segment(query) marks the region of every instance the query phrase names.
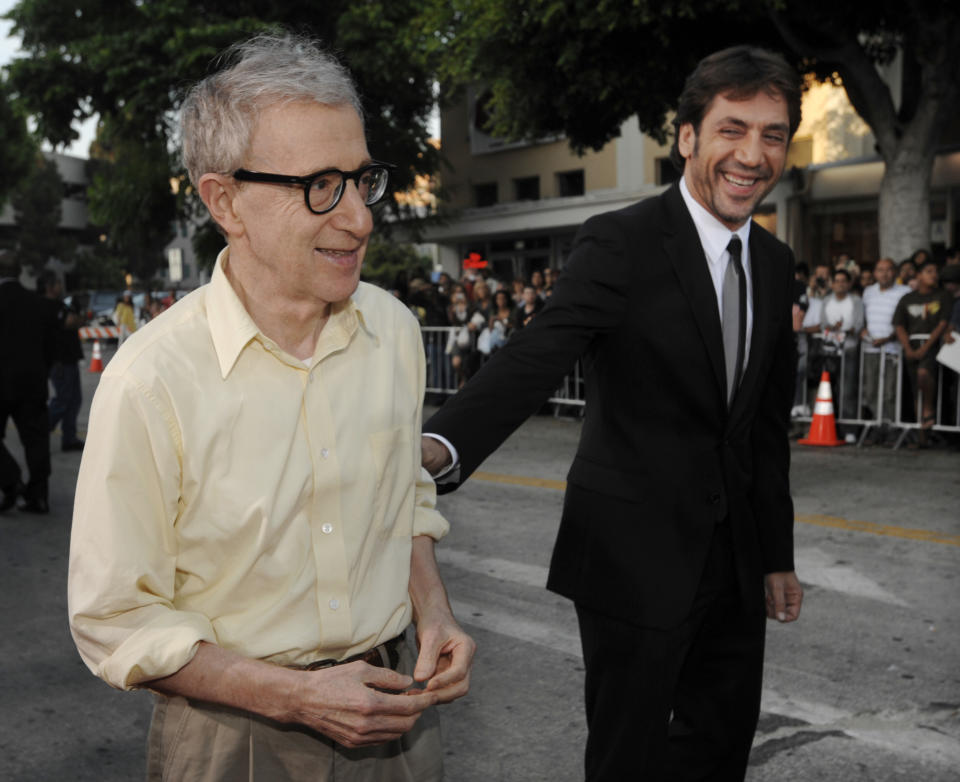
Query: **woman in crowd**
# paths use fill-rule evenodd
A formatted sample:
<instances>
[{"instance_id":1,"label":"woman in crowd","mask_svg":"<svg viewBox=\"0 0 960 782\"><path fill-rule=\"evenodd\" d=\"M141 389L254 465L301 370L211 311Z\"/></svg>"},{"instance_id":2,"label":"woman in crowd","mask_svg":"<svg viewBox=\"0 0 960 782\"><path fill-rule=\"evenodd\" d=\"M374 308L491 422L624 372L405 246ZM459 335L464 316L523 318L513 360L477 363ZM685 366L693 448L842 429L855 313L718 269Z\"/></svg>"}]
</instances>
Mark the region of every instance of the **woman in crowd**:
<instances>
[{"instance_id":1,"label":"woman in crowd","mask_svg":"<svg viewBox=\"0 0 960 782\"><path fill-rule=\"evenodd\" d=\"M489 320L493 310L493 301L488 283L484 279L480 278L474 283L473 290L473 308L482 315L485 323Z\"/></svg>"},{"instance_id":2,"label":"woman in crowd","mask_svg":"<svg viewBox=\"0 0 960 782\"><path fill-rule=\"evenodd\" d=\"M500 288L493 297L493 303L488 322L489 336L489 354L493 353L507 341L512 330L512 323L513 313L516 308L513 304L510 296L506 290Z\"/></svg>"},{"instance_id":3,"label":"woman in crowd","mask_svg":"<svg viewBox=\"0 0 960 782\"><path fill-rule=\"evenodd\" d=\"M458 388L462 387L480 366L481 356L477 348L477 340L487 321L468 304L466 293L461 286L455 286L451 301L449 317L450 325L455 327L450 333L446 351L451 360L451 365L455 374Z\"/></svg>"}]
</instances>

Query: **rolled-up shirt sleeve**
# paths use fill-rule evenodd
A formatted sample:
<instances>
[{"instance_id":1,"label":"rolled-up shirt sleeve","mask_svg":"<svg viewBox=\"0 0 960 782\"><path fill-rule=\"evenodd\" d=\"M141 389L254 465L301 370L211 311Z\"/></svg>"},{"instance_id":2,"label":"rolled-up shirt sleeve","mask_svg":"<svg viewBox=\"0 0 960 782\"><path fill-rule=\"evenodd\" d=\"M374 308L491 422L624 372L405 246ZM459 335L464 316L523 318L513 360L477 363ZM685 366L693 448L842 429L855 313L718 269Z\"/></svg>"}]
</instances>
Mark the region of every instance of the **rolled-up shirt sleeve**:
<instances>
[{"instance_id":1,"label":"rolled-up shirt sleeve","mask_svg":"<svg viewBox=\"0 0 960 782\"><path fill-rule=\"evenodd\" d=\"M436 488L433 480L425 468L421 467L419 479L416 488L416 502L414 515L413 536L428 535L438 542L449 532L449 523L436 508Z\"/></svg>"},{"instance_id":2,"label":"rolled-up shirt sleeve","mask_svg":"<svg viewBox=\"0 0 960 782\"><path fill-rule=\"evenodd\" d=\"M124 375L102 376L91 411L88 435L78 480L72 529L68 583L68 606L71 632L82 658L91 671L115 687L125 689L176 672L192 658L200 641L217 642L210 619L196 612L178 610L175 601L177 574L177 539L175 531L180 502L181 442L174 418L152 392Z\"/></svg>"}]
</instances>

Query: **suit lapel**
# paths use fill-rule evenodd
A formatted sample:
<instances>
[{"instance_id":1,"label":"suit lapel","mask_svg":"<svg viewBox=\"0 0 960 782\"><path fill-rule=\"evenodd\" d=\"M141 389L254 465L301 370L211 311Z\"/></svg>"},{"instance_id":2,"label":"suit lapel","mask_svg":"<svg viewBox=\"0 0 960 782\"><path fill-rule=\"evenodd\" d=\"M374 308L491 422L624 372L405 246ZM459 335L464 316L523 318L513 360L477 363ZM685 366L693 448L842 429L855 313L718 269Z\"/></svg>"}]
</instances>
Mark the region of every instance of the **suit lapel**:
<instances>
[{"instance_id":1,"label":"suit lapel","mask_svg":"<svg viewBox=\"0 0 960 782\"><path fill-rule=\"evenodd\" d=\"M726 410L726 380L721 323L716 294L709 271L707 261L694 223L687 210L678 186L674 185L663 196L663 204L666 215L664 222L664 247L691 308L692 314L705 345L717 384L717 391Z\"/></svg>"}]
</instances>

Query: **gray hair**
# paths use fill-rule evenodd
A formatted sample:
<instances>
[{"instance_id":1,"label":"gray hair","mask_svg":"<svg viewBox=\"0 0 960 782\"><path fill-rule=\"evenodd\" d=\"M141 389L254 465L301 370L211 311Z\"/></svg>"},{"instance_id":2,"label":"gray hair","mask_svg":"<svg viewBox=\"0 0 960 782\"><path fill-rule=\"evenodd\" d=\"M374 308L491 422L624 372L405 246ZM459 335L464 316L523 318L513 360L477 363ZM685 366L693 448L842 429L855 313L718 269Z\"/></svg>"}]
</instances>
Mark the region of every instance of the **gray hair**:
<instances>
[{"instance_id":1,"label":"gray hair","mask_svg":"<svg viewBox=\"0 0 960 782\"><path fill-rule=\"evenodd\" d=\"M197 83L188 93L181 110L183 161L194 187L205 172L231 173L242 165L260 112L268 107L288 102L309 101L334 106L351 105L363 121L362 109L355 85L346 68L310 38L289 34L265 33L230 46L220 58L227 66Z\"/></svg>"}]
</instances>

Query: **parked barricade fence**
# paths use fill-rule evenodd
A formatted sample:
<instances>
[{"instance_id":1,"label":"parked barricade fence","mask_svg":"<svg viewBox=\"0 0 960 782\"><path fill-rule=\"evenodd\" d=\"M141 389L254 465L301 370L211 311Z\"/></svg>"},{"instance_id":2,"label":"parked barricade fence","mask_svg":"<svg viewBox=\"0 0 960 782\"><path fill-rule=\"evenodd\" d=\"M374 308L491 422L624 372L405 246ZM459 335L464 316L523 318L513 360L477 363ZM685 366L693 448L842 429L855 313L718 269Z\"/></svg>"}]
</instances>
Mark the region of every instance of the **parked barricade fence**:
<instances>
[{"instance_id":1,"label":"parked barricade fence","mask_svg":"<svg viewBox=\"0 0 960 782\"><path fill-rule=\"evenodd\" d=\"M450 352L457 333L461 327L421 327L426 355L427 369L426 392L432 394L440 394L453 395L458 389L458 378L452 364ZM577 363L572 372L566 376L556 391L547 401L555 406L554 412L557 416L564 406L570 407L569 414L579 414L584 404L584 386L580 362Z\"/></svg>"},{"instance_id":2,"label":"parked barricade fence","mask_svg":"<svg viewBox=\"0 0 960 782\"><path fill-rule=\"evenodd\" d=\"M900 431L892 447L898 448L911 430L919 430L920 392L904 380L906 363L900 351L891 352L882 347L876 349L860 341L854 349L831 348L825 344L821 334L807 335L806 362L801 362L801 369L805 374L800 401L794 408L793 421L811 421L811 401L821 369L826 368L830 371L834 395L833 403L837 424L861 428L858 444L862 445L871 429L883 426ZM936 362L936 420L931 428L935 431L960 433L960 395L958 391L958 374ZM930 335L921 334L911 337L918 341L926 340ZM856 361L856 372L851 370L849 361ZM905 394L913 401L906 403Z\"/></svg>"},{"instance_id":3,"label":"parked barricade fence","mask_svg":"<svg viewBox=\"0 0 960 782\"><path fill-rule=\"evenodd\" d=\"M86 326L78 329L79 338L83 340L111 339L118 339L122 336L127 336L129 332L126 327L112 326Z\"/></svg>"},{"instance_id":4,"label":"parked barricade fence","mask_svg":"<svg viewBox=\"0 0 960 782\"><path fill-rule=\"evenodd\" d=\"M807 357L807 376L802 383L802 394L792 417L794 421L809 422L812 417L809 413L797 413L798 409L810 409L823 363L830 364L832 381L835 388L834 407L837 424L861 428L858 444L862 445L871 429L883 426L900 431L892 447L899 447L909 432L921 428L920 421L914 420L919 404L919 392L904 383L905 363L900 352L892 353L882 347L876 350L861 343L853 350L838 350L831 355L823 351L822 335L809 335ZM433 394L453 395L458 389L458 379L451 362L450 349L459 327L422 327L427 363L426 392ZM932 427L934 431L960 433L960 397L957 374L937 363L936 391L936 421ZM547 402L555 405L555 415L567 406L571 414L580 414L585 403L585 391L580 361ZM905 416L904 394L910 394L915 402ZM849 370L848 363L856 360L856 371ZM928 335L915 335L923 340ZM865 388L865 380L869 380L869 388Z\"/></svg>"}]
</instances>

